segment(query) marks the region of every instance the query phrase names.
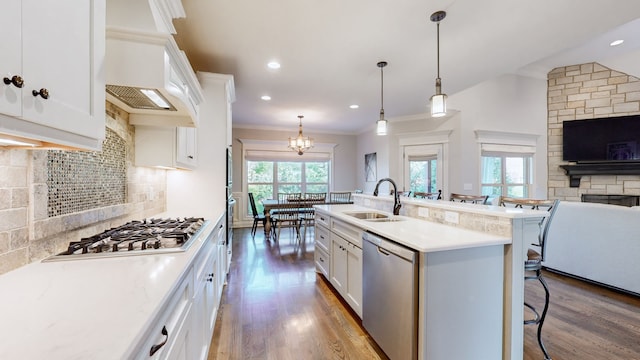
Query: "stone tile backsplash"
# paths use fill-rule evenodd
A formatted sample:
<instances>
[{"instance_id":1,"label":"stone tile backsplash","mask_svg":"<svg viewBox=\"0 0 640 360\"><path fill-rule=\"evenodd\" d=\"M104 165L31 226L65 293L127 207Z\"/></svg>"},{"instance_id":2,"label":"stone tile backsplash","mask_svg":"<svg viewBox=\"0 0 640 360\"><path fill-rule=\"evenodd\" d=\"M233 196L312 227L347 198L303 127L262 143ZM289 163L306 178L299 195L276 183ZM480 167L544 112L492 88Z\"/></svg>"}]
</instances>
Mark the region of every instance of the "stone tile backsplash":
<instances>
[{"instance_id":1,"label":"stone tile backsplash","mask_svg":"<svg viewBox=\"0 0 640 360\"><path fill-rule=\"evenodd\" d=\"M128 114L112 104L106 103L106 136L102 151L98 152L12 149L0 150L0 274L42 259L62 251L67 247L69 242L93 235L131 220L149 217L166 211L166 170L134 167L134 142L135 128L128 124Z\"/></svg>"},{"instance_id":2,"label":"stone tile backsplash","mask_svg":"<svg viewBox=\"0 0 640 360\"><path fill-rule=\"evenodd\" d=\"M105 140L101 151L84 152L76 151L48 150L47 155L47 179L46 183L48 191L48 217L53 217L97 208L125 203L127 198L126 189L127 180L126 175L126 142L113 131L107 128Z\"/></svg>"}]
</instances>

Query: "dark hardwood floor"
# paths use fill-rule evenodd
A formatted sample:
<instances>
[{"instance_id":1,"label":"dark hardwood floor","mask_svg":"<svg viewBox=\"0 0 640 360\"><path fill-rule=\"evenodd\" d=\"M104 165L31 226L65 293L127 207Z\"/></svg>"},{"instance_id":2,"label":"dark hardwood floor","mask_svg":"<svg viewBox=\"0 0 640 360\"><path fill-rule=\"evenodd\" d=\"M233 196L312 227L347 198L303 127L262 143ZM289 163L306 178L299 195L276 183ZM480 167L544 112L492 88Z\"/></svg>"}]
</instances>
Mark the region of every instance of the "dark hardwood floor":
<instances>
[{"instance_id":1,"label":"dark hardwood floor","mask_svg":"<svg viewBox=\"0 0 640 360\"><path fill-rule=\"evenodd\" d=\"M308 240L299 247L291 238L287 229L282 230L282 237L277 243L266 241L259 229L254 240L248 229L234 229L234 251L228 283L224 290L208 359L387 359L363 328L359 320L338 297L328 283L314 271L312 234L307 234ZM543 332L543 337L548 350L554 360L627 359L640 359L640 298L617 293L592 285L551 273L545 272L551 291L552 301ZM526 326L524 360L543 359L535 338L536 330L534 326ZM526 297L537 304L542 298L543 292L536 282L526 282Z\"/></svg>"}]
</instances>

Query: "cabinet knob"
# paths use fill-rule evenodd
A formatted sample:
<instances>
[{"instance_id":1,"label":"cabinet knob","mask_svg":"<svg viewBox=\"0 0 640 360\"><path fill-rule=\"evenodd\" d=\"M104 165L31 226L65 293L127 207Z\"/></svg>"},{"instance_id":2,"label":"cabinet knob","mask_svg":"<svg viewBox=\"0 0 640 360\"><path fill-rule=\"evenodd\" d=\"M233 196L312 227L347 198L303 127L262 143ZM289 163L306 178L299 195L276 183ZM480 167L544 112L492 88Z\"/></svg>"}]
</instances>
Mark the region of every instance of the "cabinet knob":
<instances>
[{"instance_id":1,"label":"cabinet knob","mask_svg":"<svg viewBox=\"0 0 640 360\"><path fill-rule=\"evenodd\" d=\"M49 97L49 93L47 89L46 88L42 88L38 91L36 90L32 90L32 95L35 97L40 96L44 99L48 99Z\"/></svg>"},{"instance_id":2,"label":"cabinet knob","mask_svg":"<svg viewBox=\"0 0 640 360\"><path fill-rule=\"evenodd\" d=\"M152 356L165 345L168 339L168 332L165 325L163 327L161 332L165 337L164 341L158 344L153 345L150 349L150 355L148 356Z\"/></svg>"},{"instance_id":3,"label":"cabinet knob","mask_svg":"<svg viewBox=\"0 0 640 360\"><path fill-rule=\"evenodd\" d=\"M190 155L188 156L186 157L190 159L191 159L195 158L194 157Z\"/></svg>"},{"instance_id":4,"label":"cabinet knob","mask_svg":"<svg viewBox=\"0 0 640 360\"><path fill-rule=\"evenodd\" d=\"M17 75L14 75L10 80L8 77L4 77L4 79L3 80L6 85L12 84L16 87L18 88L22 88L24 84L24 82L23 78Z\"/></svg>"}]
</instances>

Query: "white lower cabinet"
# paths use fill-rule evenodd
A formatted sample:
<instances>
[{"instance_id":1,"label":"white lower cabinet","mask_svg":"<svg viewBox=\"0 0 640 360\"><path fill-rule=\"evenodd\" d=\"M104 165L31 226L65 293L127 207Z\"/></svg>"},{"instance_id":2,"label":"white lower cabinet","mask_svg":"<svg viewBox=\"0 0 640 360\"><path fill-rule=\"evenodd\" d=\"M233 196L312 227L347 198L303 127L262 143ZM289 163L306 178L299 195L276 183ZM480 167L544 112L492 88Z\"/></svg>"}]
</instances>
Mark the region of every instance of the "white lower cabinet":
<instances>
[{"instance_id":1,"label":"white lower cabinet","mask_svg":"<svg viewBox=\"0 0 640 360\"><path fill-rule=\"evenodd\" d=\"M219 279L225 277L221 270L220 248L219 243L225 236L225 228L222 222L216 228L213 235L205 246L205 250L197 261L199 266L196 278L196 284L194 297L193 301L194 305L194 312L193 325L195 342L198 344L195 355L190 359L207 359L211 340L219 307L220 297L223 285Z\"/></svg>"},{"instance_id":2,"label":"white lower cabinet","mask_svg":"<svg viewBox=\"0 0 640 360\"><path fill-rule=\"evenodd\" d=\"M356 246L335 233L331 233L331 239L332 243L330 281L335 288L361 319L362 315L362 249Z\"/></svg>"},{"instance_id":3,"label":"white lower cabinet","mask_svg":"<svg viewBox=\"0 0 640 360\"><path fill-rule=\"evenodd\" d=\"M170 299L162 306L158 316L144 334L144 340L138 348L133 359L179 359L184 360L207 359L220 301L220 297L224 283L218 279L224 277L224 264L221 265L220 255L223 250L219 245L225 236L224 216L216 225L214 229L200 249Z\"/></svg>"},{"instance_id":4,"label":"white lower cabinet","mask_svg":"<svg viewBox=\"0 0 640 360\"><path fill-rule=\"evenodd\" d=\"M343 298L360 318L362 317L362 244L361 236L363 230L322 213L316 213L315 246L315 256L316 271L324 275Z\"/></svg>"},{"instance_id":5,"label":"white lower cabinet","mask_svg":"<svg viewBox=\"0 0 640 360\"><path fill-rule=\"evenodd\" d=\"M144 335L145 340L136 352L135 359L166 359L173 358L172 354L175 349L185 348L186 353L191 345L187 342L189 338L185 332L190 332L191 296L193 289L193 270L191 267L182 280L177 289L167 302L162 306L158 316Z\"/></svg>"},{"instance_id":6,"label":"white lower cabinet","mask_svg":"<svg viewBox=\"0 0 640 360\"><path fill-rule=\"evenodd\" d=\"M330 233L328 229L320 223L316 221L315 226L315 246L314 259L316 267L316 271L324 275L326 279L330 279L330 269L331 259L330 255L331 249L331 242Z\"/></svg>"}]
</instances>

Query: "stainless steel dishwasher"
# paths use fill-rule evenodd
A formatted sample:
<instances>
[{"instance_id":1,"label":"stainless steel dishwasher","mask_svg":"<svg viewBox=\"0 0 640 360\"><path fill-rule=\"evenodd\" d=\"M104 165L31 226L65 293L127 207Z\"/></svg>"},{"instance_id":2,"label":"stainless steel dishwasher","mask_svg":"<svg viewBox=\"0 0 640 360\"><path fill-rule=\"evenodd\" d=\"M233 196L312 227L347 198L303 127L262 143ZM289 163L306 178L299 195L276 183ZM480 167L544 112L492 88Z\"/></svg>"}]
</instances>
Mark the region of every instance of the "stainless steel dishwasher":
<instances>
[{"instance_id":1,"label":"stainless steel dishwasher","mask_svg":"<svg viewBox=\"0 0 640 360\"><path fill-rule=\"evenodd\" d=\"M417 252L392 241L370 233L364 232L363 237L363 311L362 323L364 327L391 360L417 359L417 330L418 288L417 277L418 267Z\"/></svg>"}]
</instances>

